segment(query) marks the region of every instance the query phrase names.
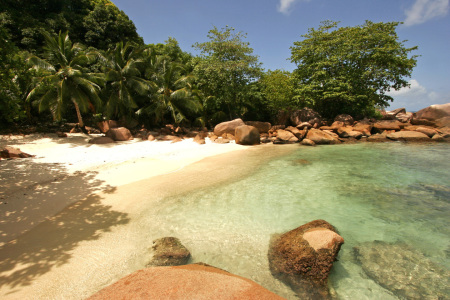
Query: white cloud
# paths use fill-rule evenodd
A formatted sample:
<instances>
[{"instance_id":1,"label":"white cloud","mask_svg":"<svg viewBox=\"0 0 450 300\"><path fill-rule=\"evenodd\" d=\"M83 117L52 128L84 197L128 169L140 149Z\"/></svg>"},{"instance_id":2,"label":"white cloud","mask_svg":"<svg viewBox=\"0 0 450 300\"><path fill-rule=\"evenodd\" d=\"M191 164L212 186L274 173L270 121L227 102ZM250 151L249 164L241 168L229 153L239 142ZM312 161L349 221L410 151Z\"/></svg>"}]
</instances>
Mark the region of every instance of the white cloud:
<instances>
[{"instance_id":1,"label":"white cloud","mask_svg":"<svg viewBox=\"0 0 450 300\"><path fill-rule=\"evenodd\" d=\"M278 7L278 11L284 14L288 14L290 12L292 5L297 1L295 0L280 0L280 3Z\"/></svg>"},{"instance_id":2,"label":"white cloud","mask_svg":"<svg viewBox=\"0 0 450 300\"><path fill-rule=\"evenodd\" d=\"M394 90L389 92L388 94L393 97L400 96L408 96L413 97L422 96L426 94L427 92L425 87L421 86L417 80L413 79L408 82L410 85L410 87L404 87L398 90Z\"/></svg>"},{"instance_id":3,"label":"white cloud","mask_svg":"<svg viewBox=\"0 0 450 300\"><path fill-rule=\"evenodd\" d=\"M405 11L406 17L404 22L405 26L410 26L423 23L431 19L438 17L444 16L448 13L449 9L449 0L416 0L412 7Z\"/></svg>"},{"instance_id":4,"label":"white cloud","mask_svg":"<svg viewBox=\"0 0 450 300\"><path fill-rule=\"evenodd\" d=\"M390 104L390 109L393 109L401 107L405 107L409 111L416 111L434 104L441 104L450 102L450 93L444 94L438 93L434 91L429 91L416 80L414 79L409 81L410 87L402 88L396 91L394 90L386 93L394 98L394 102Z\"/></svg>"}]
</instances>

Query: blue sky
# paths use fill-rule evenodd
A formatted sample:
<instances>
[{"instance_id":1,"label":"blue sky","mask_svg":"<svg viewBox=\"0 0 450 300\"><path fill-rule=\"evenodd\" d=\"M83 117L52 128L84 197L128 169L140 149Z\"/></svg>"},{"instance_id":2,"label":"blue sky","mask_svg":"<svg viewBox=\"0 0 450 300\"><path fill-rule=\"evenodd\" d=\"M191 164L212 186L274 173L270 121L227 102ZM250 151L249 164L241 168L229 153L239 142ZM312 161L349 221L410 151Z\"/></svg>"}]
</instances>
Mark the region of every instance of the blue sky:
<instances>
[{"instance_id":1,"label":"blue sky","mask_svg":"<svg viewBox=\"0 0 450 300\"><path fill-rule=\"evenodd\" d=\"M419 49L413 53L419 55L418 63L410 79L411 88L391 93L395 99L390 108L406 107L410 111L415 111L430 105L450 102L450 9L449 0L263 0L255 1L241 0L112 0L118 8L124 11L136 25L138 32L144 39L145 43L163 43L170 37L176 38L183 50L197 55L192 47L194 43L207 41L207 32L215 26L221 29L227 25L247 34L247 39L265 69L283 69L291 71L296 67L287 60L291 55L290 49L294 41L300 41L309 28L317 28L323 20L341 21L340 26L352 26L361 25L367 20L378 22L400 21L405 23L396 29L400 40L409 40L404 44L409 47L418 45Z\"/></svg>"}]
</instances>

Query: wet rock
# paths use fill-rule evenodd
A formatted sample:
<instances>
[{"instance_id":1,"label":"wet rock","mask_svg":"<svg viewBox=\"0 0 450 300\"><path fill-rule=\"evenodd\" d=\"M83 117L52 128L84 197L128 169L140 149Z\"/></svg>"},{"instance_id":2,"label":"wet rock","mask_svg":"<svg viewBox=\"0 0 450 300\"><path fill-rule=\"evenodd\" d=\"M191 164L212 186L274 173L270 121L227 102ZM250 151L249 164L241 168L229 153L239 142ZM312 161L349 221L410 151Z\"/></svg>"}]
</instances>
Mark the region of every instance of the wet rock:
<instances>
[{"instance_id":1,"label":"wet rock","mask_svg":"<svg viewBox=\"0 0 450 300\"><path fill-rule=\"evenodd\" d=\"M431 261L418 251L403 243L390 244L382 241L375 241L362 244L354 248L354 253L357 260L358 260L367 276L402 299L447 299L450 291L450 273Z\"/></svg>"},{"instance_id":2,"label":"wet rock","mask_svg":"<svg viewBox=\"0 0 450 300\"><path fill-rule=\"evenodd\" d=\"M322 144L334 144L339 142L335 136L330 133L326 131L322 131L317 129L310 129L307 134L306 137L308 139L319 145Z\"/></svg>"},{"instance_id":3,"label":"wet rock","mask_svg":"<svg viewBox=\"0 0 450 300\"><path fill-rule=\"evenodd\" d=\"M267 122L253 121L246 121L245 124L257 128L260 133L268 133L272 126L271 123Z\"/></svg>"},{"instance_id":4,"label":"wet rock","mask_svg":"<svg viewBox=\"0 0 450 300\"><path fill-rule=\"evenodd\" d=\"M115 143L115 141L114 140L110 138L105 136L100 136L102 137L96 137L92 139L89 140L89 143L92 144L104 144Z\"/></svg>"},{"instance_id":5,"label":"wet rock","mask_svg":"<svg viewBox=\"0 0 450 300\"><path fill-rule=\"evenodd\" d=\"M315 146L315 143L311 140L306 138L302 140L301 144L307 146Z\"/></svg>"},{"instance_id":6,"label":"wet rock","mask_svg":"<svg viewBox=\"0 0 450 300\"><path fill-rule=\"evenodd\" d=\"M414 131L397 131L399 132L395 132L387 134L387 138L392 140L399 141L397 140L404 141L428 141L431 139L425 134L420 132Z\"/></svg>"},{"instance_id":7,"label":"wet rock","mask_svg":"<svg viewBox=\"0 0 450 300\"><path fill-rule=\"evenodd\" d=\"M107 131L109 132L106 132L105 136L110 138L114 140L115 141L126 141L134 139L131 133L127 128L123 127L119 127L117 128L112 128Z\"/></svg>"},{"instance_id":8,"label":"wet rock","mask_svg":"<svg viewBox=\"0 0 450 300\"><path fill-rule=\"evenodd\" d=\"M228 133L234 135L235 133L235 129L240 126L244 125L246 124L242 121L243 120L239 118L231 121L225 122L224 122L217 124L214 129L214 134L217 136L221 136L225 133Z\"/></svg>"},{"instance_id":9,"label":"wet rock","mask_svg":"<svg viewBox=\"0 0 450 300\"><path fill-rule=\"evenodd\" d=\"M372 135L367 138L367 141L372 142L383 142L390 141L387 139L387 135L384 131L383 133L379 133Z\"/></svg>"},{"instance_id":10,"label":"wet rock","mask_svg":"<svg viewBox=\"0 0 450 300\"><path fill-rule=\"evenodd\" d=\"M433 121L438 120L438 119L450 116L450 103L445 103L447 104L433 105L432 105L419 111L415 113L416 118L419 119L425 119Z\"/></svg>"},{"instance_id":11,"label":"wet rock","mask_svg":"<svg viewBox=\"0 0 450 300\"><path fill-rule=\"evenodd\" d=\"M174 237L165 237L160 239L154 240L152 248L153 256L152 260L148 264L148 266L173 266L184 265L188 263L190 257L190 253L188 249L183 245L181 243L179 239Z\"/></svg>"},{"instance_id":12,"label":"wet rock","mask_svg":"<svg viewBox=\"0 0 450 300\"><path fill-rule=\"evenodd\" d=\"M199 263L184 266L168 267L153 267L137 271L121 279L117 282L107 287L90 297L89 300L112 299L135 299L139 300L150 299L215 299L219 300L232 299L243 299L278 300L284 299L259 285L251 280L208 265Z\"/></svg>"},{"instance_id":13,"label":"wet rock","mask_svg":"<svg viewBox=\"0 0 450 300\"><path fill-rule=\"evenodd\" d=\"M260 144L260 134L257 128L252 126L247 125L243 125L236 128L235 133L235 140L236 144L247 145L256 145Z\"/></svg>"},{"instance_id":14,"label":"wet rock","mask_svg":"<svg viewBox=\"0 0 450 300\"><path fill-rule=\"evenodd\" d=\"M333 226L324 220L316 220L301 226L278 237L272 238L269 248L268 256L270 269L273 275L289 285L299 295L300 299L326 299L330 297L327 285L328 276L335 261L341 246L344 242L343 238L338 234Z\"/></svg>"}]
</instances>

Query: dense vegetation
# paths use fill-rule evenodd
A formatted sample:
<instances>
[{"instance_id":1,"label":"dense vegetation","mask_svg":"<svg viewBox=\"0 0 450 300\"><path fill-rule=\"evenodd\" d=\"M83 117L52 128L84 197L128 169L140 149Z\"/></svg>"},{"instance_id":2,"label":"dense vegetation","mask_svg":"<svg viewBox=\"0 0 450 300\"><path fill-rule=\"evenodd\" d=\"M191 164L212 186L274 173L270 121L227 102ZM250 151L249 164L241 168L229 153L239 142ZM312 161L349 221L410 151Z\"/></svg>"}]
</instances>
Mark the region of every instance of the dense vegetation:
<instances>
[{"instance_id":1,"label":"dense vegetation","mask_svg":"<svg viewBox=\"0 0 450 300\"><path fill-rule=\"evenodd\" d=\"M407 49L398 40L395 30L398 23L367 23L362 26L339 28L335 22L325 22L317 29L310 29L302 41L294 43L291 59L298 67L292 72L281 70L265 71L243 33L229 27L219 29L215 27L207 33L207 42L193 44L201 55L194 56L182 50L175 38L168 38L165 44L144 44L132 21L109 0L3 0L0 5L0 36L2 43L0 49L0 126L41 122L77 121L81 126L103 119L117 119L131 125L159 126L167 123L197 126L212 126L219 122L238 117L249 120L260 120L276 122L275 118L280 111L291 111L305 107L314 108L324 116L331 118L340 113L373 117L377 108L383 108L393 99L385 94L392 88L397 89L407 85L404 77L409 77L416 62L416 56L408 57L408 53L416 48Z\"/></svg>"}]
</instances>

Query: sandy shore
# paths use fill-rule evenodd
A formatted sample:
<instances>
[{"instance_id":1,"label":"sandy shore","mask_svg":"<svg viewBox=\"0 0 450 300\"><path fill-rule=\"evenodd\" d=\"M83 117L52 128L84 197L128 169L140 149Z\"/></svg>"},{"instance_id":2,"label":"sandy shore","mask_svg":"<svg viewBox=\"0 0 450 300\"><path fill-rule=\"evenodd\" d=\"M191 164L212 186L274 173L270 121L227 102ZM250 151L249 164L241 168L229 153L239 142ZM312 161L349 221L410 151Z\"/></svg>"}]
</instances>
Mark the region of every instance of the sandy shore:
<instances>
[{"instance_id":1,"label":"sandy shore","mask_svg":"<svg viewBox=\"0 0 450 300\"><path fill-rule=\"evenodd\" d=\"M152 177L177 171L188 165L208 157L233 151L247 148L233 143L227 144L215 144L207 140L207 144L201 146L189 139L177 143L135 140L104 145L93 145L86 143L90 138L82 134L71 134L66 138L59 138L53 134L35 134L26 136L0 136L0 149L9 146L20 148L24 152L36 156L32 158L0 161L0 246L22 234L61 211L69 205L98 192L110 192L118 187ZM85 183L89 183L88 188Z\"/></svg>"}]
</instances>

